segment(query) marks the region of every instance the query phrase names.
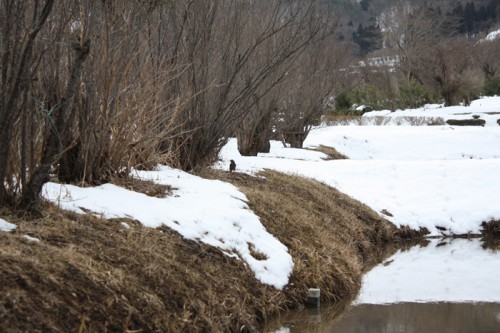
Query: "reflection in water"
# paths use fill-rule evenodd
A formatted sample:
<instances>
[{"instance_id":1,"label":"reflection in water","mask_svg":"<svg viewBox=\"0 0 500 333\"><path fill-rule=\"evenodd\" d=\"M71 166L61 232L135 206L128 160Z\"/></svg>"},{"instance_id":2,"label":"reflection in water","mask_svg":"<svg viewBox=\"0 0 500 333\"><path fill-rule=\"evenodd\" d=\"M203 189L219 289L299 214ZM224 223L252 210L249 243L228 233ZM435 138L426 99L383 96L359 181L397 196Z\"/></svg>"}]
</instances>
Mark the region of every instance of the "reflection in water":
<instances>
[{"instance_id":1,"label":"reflection in water","mask_svg":"<svg viewBox=\"0 0 500 333\"><path fill-rule=\"evenodd\" d=\"M364 276L357 304L381 304L421 302L433 303L440 302L458 303L475 302L481 302L500 303L500 285L497 280L500 275L500 253L490 250L484 250L479 239L431 239L426 247L416 246L406 250L399 250L382 264L374 268Z\"/></svg>"},{"instance_id":2,"label":"reflection in water","mask_svg":"<svg viewBox=\"0 0 500 333\"><path fill-rule=\"evenodd\" d=\"M403 332L414 333L498 333L500 329L500 304L496 303L403 303L387 305L376 305L368 304L354 306L341 316L332 320L329 308L314 310L303 311L282 319L281 321L266 329L265 332L286 333L302 332L309 333L395 333ZM338 314L337 309L333 308L334 313ZM324 316L327 320L322 320Z\"/></svg>"},{"instance_id":3,"label":"reflection in water","mask_svg":"<svg viewBox=\"0 0 500 333\"><path fill-rule=\"evenodd\" d=\"M380 333L453 333L500 333L500 287L498 280L500 273L500 254L497 247L487 249L479 240L453 239L440 240L432 239L428 243L400 250L366 275L363 280L363 286L355 304L345 311L346 305L333 306L290 313L268 326L263 332L286 333L300 332L313 333Z\"/></svg>"},{"instance_id":4,"label":"reflection in water","mask_svg":"<svg viewBox=\"0 0 500 333\"><path fill-rule=\"evenodd\" d=\"M345 333L354 332L360 333L379 332L385 332L428 333L432 332L451 333L490 333L499 332L500 324L496 317L500 310L500 304L494 303L477 304L451 303L433 303L429 304L417 303L402 303L404 304L380 305L362 305L355 307L334 325L329 332L341 332Z\"/></svg>"}]
</instances>

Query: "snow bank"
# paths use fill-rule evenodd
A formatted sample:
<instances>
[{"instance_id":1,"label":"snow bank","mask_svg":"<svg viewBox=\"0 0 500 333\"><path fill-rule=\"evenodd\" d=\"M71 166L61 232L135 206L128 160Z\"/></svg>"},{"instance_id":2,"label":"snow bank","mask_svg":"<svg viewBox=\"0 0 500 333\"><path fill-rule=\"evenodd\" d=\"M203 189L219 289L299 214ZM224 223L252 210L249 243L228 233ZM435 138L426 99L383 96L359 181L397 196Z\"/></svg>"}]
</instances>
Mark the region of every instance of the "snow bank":
<instances>
[{"instance_id":1,"label":"snow bank","mask_svg":"<svg viewBox=\"0 0 500 333\"><path fill-rule=\"evenodd\" d=\"M9 232L10 232L16 229L17 226L14 224L10 223L5 220L0 218L0 231Z\"/></svg>"},{"instance_id":2,"label":"snow bank","mask_svg":"<svg viewBox=\"0 0 500 333\"><path fill-rule=\"evenodd\" d=\"M160 167L158 171L151 172L137 171L135 176L162 184L168 184L175 188L173 196L157 198L134 192L111 184L107 184L93 188L82 188L74 186L49 183L44 187L43 193L46 198L58 204L61 208L81 213L85 210L90 210L106 218L127 217L138 220L146 226L154 228L163 224L176 231L186 238L200 241L206 244L218 247L229 253L235 252L246 262L261 282L279 288L287 284L293 267L293 262L286 247L265 230L259 219L246 205L247 198L238 189L230 184L215 180L206 180L175 169ZM251 248L268 258L260 261L252 255Z\"/></svg>"}]
</instances>

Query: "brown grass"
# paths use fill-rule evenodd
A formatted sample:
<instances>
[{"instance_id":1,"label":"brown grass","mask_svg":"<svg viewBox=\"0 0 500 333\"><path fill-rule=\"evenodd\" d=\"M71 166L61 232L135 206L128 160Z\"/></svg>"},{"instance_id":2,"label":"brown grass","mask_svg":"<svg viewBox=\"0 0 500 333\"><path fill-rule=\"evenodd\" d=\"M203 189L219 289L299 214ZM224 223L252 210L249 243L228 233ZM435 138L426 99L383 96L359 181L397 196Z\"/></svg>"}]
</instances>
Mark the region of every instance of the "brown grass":
<instances>
[{"instance_id":1,"label":"brown grass","mask_svg":"<svg viewBox=\"0 0 500 333\"><path fill-rule=\"evenodd\" d=\"M142 332L215 332L256 331L266 319L284 310L305 303L308 287L321 287L322 302L347 300L355 296L360 286L362 272L370 265L383 257L383 244L395 237L395 228L365 206L321 183L269 171L262 174L265 178L208 170L204 175L232 182L247 194L251 208L259 215L266 228L288 246L294 259L295 266L289 284L281 291L259 283L243 262L229 257L215 248L184 239L168 228L148 229L136 221L122 219L102 220L89 215L82 216L58 210L47 205L43 219L25 220L5 211L0 215L18 226L14 233L0 232L0 317L2 332L123 332L136 330ZM23 235L39 238L40 242L29 241ZM126 222L131 228L123 227L122 222Z\"/></svg>"},{"instance_id":2,"label":"brown grass","mask_svg":"<svg viewBox=\"0 0 500 333\"><path fill-rule=\"evenodd\" d=\"M364 269L385 256L384 244L397 238L397 229L366 206L328 186L319 182L267 170L260 175L265 178L257 178L242 174L210 171L211 176L233 183L248 196L250 207L260 218L267 230L278 237L289 249L294 259L294 270L290 279L291 284L286 287L286 296L296 304L300 304L305 301L308 288L315 287L321 289L322 302L340 301L355 296L360 286L361 276Z\"/></svg>"},{"instance_id":3,"label":"brown grass","mask_svg":"<svg viewBox=\"0 0 500 333\"><path fill-rule=\"evenodd\" d=\"M481 224L482 227L481 232L483 239L483 246L485 249L489 249L497 251L500 250L500 220L492 219L488 221Z\"/></svg>"},{"instance_id":4,"label":"brown grass","mask_svg":"<svg viewBox=\"0 0 500 333\"><path fill-rule=\"evenodd\" d=\"M339 152L333 147L322 145L316 146L318 147L313 148L313 150L321 152L328 156L326 159L327 160L350 159L345 155Z\"/></svg>"},{"instance_id":5,"label":"brown grass","mask_svg":"<svg viewBox=\"0 0 500 333\"><path fill-rule=\"evenodd\" d=\"M113 177L111 182L116 185L127 189L133 191L145 194L152 197L163 198L171 195L174 188L168 185L159 184L151 181L140 179L133 177Z\"/></svg>"},{"instance_id":6,"label":"brown grass","mask_svg":"<svg viewBox=\"0 0 500 333\"><path fill-rule=\"evenodd\" d=\"M439 125L444 125L445 123L444 119L440 117L422 117L404 116L392 118L391 117L379 116L366 117L358 116L336 115L324 115L322 119L324 123L329 126L342 125L370 125L383 126L393 122L397 125L408 124L412 126Z\"/></svg>"}]
</instances>

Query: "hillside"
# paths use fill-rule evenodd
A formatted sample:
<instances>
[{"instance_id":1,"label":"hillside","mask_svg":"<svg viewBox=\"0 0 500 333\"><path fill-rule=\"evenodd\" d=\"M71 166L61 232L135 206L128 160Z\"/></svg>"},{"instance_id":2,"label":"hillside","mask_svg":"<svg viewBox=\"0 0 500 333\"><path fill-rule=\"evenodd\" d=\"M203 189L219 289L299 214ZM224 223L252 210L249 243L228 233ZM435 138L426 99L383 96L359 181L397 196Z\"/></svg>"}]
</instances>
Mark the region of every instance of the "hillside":
<instances>
[{"instance_id":1,"label":"hillside","mask_svg":"<svg viewBox=\"0 0 500 333\"><path fill-rule=\"evenodd\" d=\"M351 40L359 46L362 54L385 47L381 43L376 41L382 33L380 23L381 17L393 12L399 6L403 6L412 11L423 9L430 13L437 14L435 20L447 21L447 25L453 29L445 32L454 35L467 35L472 38L485 35L497 26L500 21L500 2L496 0L461 1L451 0L442 0L432 1L422 0L412 1L390 0L322 0L324 4L329 7L332 12L337 13L343 18L336 37L347 40Z\"/></svg>"}]
</instances>

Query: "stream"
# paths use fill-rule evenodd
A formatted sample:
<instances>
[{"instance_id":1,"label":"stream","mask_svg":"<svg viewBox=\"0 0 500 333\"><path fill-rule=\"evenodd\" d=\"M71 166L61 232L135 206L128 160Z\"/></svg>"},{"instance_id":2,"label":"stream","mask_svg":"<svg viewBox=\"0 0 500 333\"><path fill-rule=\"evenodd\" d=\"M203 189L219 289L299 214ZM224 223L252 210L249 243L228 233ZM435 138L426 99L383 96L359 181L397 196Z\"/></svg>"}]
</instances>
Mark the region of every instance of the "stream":
<instances>
[{"instance_id":1,"label":"stream","mask_svg":"<svg viewBox=\"0 0 500 333\"><path fill-rule=\"evenodd\" d=\"M445 333L457 332L496 333L500 332L500 251L486 248L480 239L462 239L432 239L423 244L400 250L370 271L364 276L360 293L352 304L326 305L316 309L307 309L300 311L293 311L272 322L265 328L264 332L280 333L297 332L314 333L324 332L361 333L376 332L393 333L397 332L426 333L440 332Z\"/></svg>"}]
</instances>

